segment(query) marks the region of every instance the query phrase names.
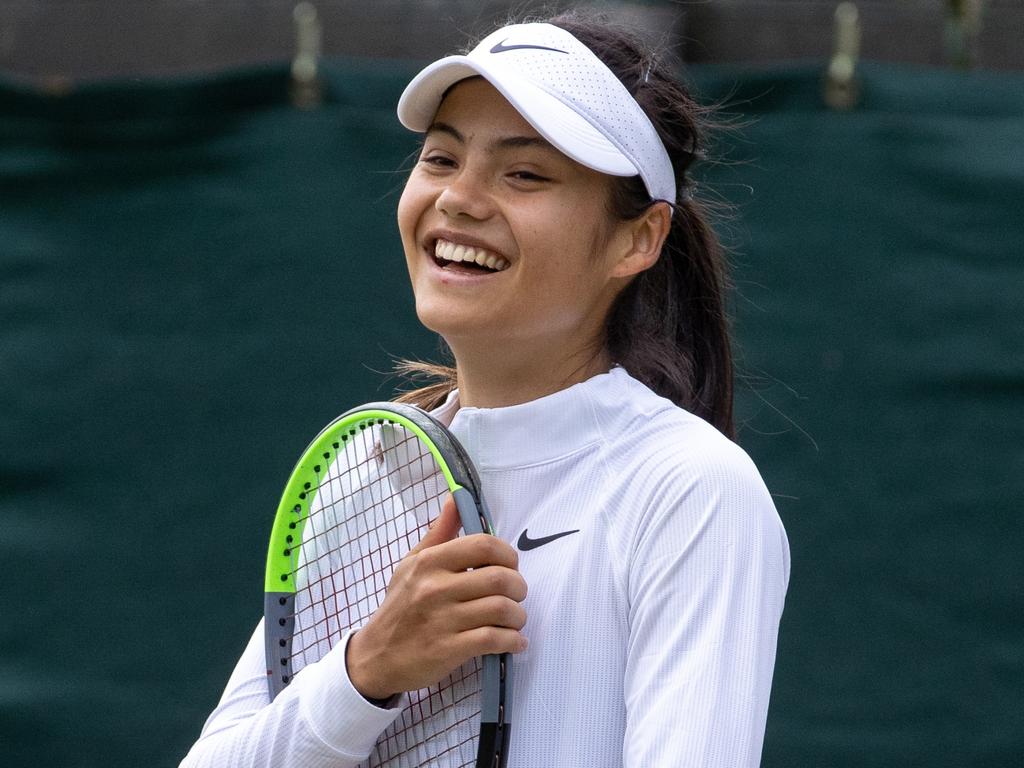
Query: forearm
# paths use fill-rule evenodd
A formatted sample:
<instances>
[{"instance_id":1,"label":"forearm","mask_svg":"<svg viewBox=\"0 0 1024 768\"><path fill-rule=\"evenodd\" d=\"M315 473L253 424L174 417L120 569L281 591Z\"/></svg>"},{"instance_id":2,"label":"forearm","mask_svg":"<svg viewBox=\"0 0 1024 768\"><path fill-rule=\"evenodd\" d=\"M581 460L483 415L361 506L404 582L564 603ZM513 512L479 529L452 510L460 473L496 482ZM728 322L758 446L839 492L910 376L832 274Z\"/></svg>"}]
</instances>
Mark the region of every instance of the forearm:
<instances>
[{"instance_id":1,"label":"forearm","mask_svg":"<svg viewBox=\"0 0 1024 768\"><path fill-rule=\"evenodd\" d=\"M259 626L242 656L217 707L206 722L200 737L181 764L182 768L271 768L287 766L297 768L348 768L365 760L378 736L397 716L399 708L387 710L376 707L359 695L348 681L344 661L344 643L315 664L305 668L273 702L269 700L263 656L262 624Z\"/></svg>"}]
</instances>

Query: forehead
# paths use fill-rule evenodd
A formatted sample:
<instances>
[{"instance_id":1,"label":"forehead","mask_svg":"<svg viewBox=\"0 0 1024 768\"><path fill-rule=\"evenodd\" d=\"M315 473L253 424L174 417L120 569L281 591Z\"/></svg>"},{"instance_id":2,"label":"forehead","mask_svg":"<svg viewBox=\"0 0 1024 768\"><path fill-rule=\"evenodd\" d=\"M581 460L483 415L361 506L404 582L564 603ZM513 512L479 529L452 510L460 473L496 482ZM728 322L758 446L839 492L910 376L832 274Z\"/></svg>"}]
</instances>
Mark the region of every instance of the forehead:
<instances>
[{"instance_id":1,"label":"forehead","mask_svg":"<svg viewBox=\"0 0 1024 768\"><path fill-rule=\"evenodd\" d=\"M535 140L538 146L542 145L561 156L565 156L543 139L533 127L488 81L481 77L474 77L458 82L449 89L443 98L435 117L435 123L443 123L454 127L464 136L468 137L470 133L526 137Z\"/></svg>"}]
</instances>

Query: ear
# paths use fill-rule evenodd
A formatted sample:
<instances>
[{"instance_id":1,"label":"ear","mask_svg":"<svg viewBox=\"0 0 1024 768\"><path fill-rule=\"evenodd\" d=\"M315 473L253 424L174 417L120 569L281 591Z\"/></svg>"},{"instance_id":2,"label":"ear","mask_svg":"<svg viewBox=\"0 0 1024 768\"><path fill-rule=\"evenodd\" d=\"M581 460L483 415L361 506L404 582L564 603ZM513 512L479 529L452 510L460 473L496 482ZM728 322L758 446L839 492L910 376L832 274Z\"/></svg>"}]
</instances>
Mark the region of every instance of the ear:
<instances>
[{"instance_id":1,"label":"ear","mask_svg":"<svg viewBox=\"0 0 1024 768\"><path fill-rule=\"evenodd\" d=\"M616 233L614 245L616 262L611 273L611 277L628 278L646 270L655 264L660 256L662 248L671 227L672 210L668 203L658 202L649 207L639 216L634 219L621 223L619 231Z\"/></svg>"}]
</instances>

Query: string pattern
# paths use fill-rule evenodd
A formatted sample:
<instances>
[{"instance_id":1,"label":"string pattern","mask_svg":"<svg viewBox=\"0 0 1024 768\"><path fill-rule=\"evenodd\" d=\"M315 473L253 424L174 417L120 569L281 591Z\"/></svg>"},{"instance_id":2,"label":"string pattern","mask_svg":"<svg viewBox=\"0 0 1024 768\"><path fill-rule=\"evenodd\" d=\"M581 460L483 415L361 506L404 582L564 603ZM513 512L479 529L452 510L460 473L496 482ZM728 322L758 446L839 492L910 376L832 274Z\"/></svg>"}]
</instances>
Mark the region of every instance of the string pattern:
<instances>
[{"instance_id":1,"label":"string pattern","mask_svg":"<svg viewBox=\"0 0 1024 768\"><path fill-rule=\"evenodd\" d=\"M398 424L385 424L354 431L318 476L314 495L303 530L303 544L294 550L295 624L291 652L292 675L323 657L350 629L364 625L382 601L395 566L425 534L429 523L439 514L449 490L434 456L414 434ZM365 767L409 768L424 766L458 767L475 765L480 707L480 660L472 659L436 685L409 694L409 704L394 723L381 735Z\"/></svg>"}]
</instances>

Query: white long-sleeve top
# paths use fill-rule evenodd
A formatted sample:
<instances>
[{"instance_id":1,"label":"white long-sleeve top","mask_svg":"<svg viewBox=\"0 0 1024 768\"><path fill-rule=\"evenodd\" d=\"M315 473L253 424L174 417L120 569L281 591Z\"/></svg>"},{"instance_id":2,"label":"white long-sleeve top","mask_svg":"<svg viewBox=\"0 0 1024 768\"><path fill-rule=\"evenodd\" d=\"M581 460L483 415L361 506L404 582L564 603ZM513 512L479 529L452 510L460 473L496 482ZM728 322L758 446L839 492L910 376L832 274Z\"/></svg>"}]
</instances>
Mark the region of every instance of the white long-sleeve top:
<instances>
[{"instance_id":1,"label":"white long-sleeve top","mask_svg":"<svg viewBox=\"0 0 1024 768\"><path fill-rule=\"evenodd\" d=\"M457 392L434 414L449 424L476 464L499 538L528 548L519 552L519 567L530 589L526 599L528 650L514 657L510 768L568 767L595 768L678 766L729 768L759 765L774 663L777 633L789 576L789 552L785 533L762 479L746 454L707 423L654 394L619 367L580 384L532 402L500 409L459 408ZM348 680L344 660L344 642L302 673L271 703L268 696L261 624L243 653L221 699L182 766L346 768L366 759L378 735L399 716L404 699L389 710L365 702ZM574 531L533 548L528 541Z\"/></svg>"}]
</instances>

